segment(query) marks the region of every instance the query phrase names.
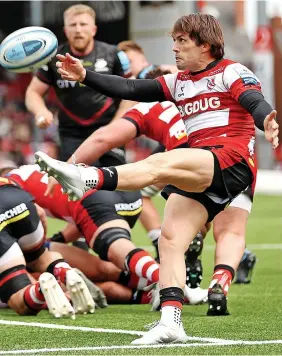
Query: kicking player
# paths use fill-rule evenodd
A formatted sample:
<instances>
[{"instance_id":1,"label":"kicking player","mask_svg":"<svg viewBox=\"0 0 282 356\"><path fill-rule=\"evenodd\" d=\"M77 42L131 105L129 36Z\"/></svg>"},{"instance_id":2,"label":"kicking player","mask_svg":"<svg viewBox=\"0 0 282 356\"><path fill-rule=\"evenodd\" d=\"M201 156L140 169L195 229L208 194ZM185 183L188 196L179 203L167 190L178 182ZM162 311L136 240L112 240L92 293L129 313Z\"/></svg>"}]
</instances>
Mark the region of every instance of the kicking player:
<instances>
[{"instance_id":1,"label":"kicking player","mask_svg":"<svg viewBox=\"0 0 282 356\"><path fill-rule=\"evenodd\" d=\"M12 180L0 177L0 198L1 202L0 215L0 297L2 302L6 303L20 315L36 314L47 305L50 312L56 317L69 316L74 317L76 313L94 313L95 304L85 284L80 276L64 261L59 253L48 251L45 247L45 232L31 195L18 187ZM26 270L26 264L32 270L42 273L38 282L31 283ZM66 285L75 308L73 308L56 280Z\"/></svg>"},{"instance_id":2,"label":"kicking player","mask_svg":"<svg viewBox=\"0 0 282 356\"><path fill-rule=\"evenodd\" d=\"M222 32L219 24L215 18L206 14L191 14L177 19L172 32L177 68L186 71L173 75L167 75L155 80L127 80L116 77L104 76L85 70L77 60L69 55L63 56L59 55L58 70L63 79L77 80L110 96L117 96L132 100L147 101L169 99L177 104L185 124L190 149L180 149L154 155L143 161L123 166L98 169L69 166L64 163L59 163L41 154L36 155L37 159L41 158L43 167L49 166L49 171L57 174L62 184L81 196L88 188L109 189L135 189L157 183L172 183L163 193L168 198L160 243L161 269L161 295L162 314L160 322L140 339L133 343L142 344L184 341L188 340L181 321L181 312L183 301L183 285L185 281L183 253L195 235L206 222L212 220L238 195L255 182L257 168L254 158L254 124L265 132L265 137L276 148L278 144L278 125L275 120L276 112L263 98L259 81L250 70L240 64L224 58L224 44ZM239 246L240 253L234 250L233 242L237 236L228 238L222 258L227 262L216 266L211 287L210 295L218 296L226 294L234 274L234 268L228 264L242 254L244 246Z\"/></svg>"}]
</instances>

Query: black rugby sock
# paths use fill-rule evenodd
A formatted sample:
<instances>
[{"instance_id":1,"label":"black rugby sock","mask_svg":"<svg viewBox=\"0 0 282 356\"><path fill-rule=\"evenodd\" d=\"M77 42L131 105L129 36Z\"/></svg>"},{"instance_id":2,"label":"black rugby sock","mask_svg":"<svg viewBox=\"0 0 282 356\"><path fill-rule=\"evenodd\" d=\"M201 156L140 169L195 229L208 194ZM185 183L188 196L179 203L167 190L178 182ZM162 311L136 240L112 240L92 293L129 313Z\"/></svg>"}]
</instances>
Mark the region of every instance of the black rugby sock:
<instances>
[{"instance_id":1,"label":"black rugby sock","mask_svg":"<svg viewBox=\"0 0 282 356\"><path fill-rule=\"evenodd\" d=\"M114 191L117 187L118 179L118 175L117 171L115 167L104 167L98 169L99 178L99 182L97 188L97 189L102 190Z\"/></svg>"}]
</instances>

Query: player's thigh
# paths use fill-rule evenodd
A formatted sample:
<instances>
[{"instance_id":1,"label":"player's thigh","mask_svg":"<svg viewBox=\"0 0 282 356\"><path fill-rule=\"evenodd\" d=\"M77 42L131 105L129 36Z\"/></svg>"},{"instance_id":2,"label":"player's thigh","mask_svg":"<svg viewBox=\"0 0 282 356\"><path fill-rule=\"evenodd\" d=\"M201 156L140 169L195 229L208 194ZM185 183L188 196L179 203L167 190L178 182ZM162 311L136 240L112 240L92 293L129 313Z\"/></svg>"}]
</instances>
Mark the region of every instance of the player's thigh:
<instances>
[{"instance_id":1,"label":"player's thigh","mask_svg":"<svg viewBox=\"0 0 282 356\"><path fill-rule=\"evenodd\" d=\"M36 207L32 201L25 201L26 212L26 216L10 225L10 229L13 235L17 238L18 243L22 250L27 263L37 260L44 252L45 250L45 237L44 228L41 222L37 213Z\"/></svg>"},{"instance_id":2,"label":"player's thigh","mask_svg":"<svg viewBox=\"0 0 282 356\"><path fill-rule=\"evenodd\" d=\"M42 253L41 248L44 242L44 230L37 213L36 208L32 201L33 199L30 194L29 194L23 190L13 186L5 186L0 188L0 199L1 203L0 210L0 231L6 231L19 245L24 254L31 252L36 254L40 249L40 253Z\"/></svg>"},{"instance_id":3,"label":"player's thigh","mask_svg":"<svg viewBox=\"0 0 282 356\"><path fill-rule=\"evenodd\" d=\"M0 293L1 299L4 303L8 303L14 295L18 295L18 292L31 283L27 275L24 256L19 246L14 238L10 236L7 230L2 230L0 233ZM17 311L21 309L20 306L20 300L16 298L17 303L15 305L19 305L19 309L13 308Z\"/></svg>"},{"instance_id":4,"label":"player's thigh","mask_svg":"<svg viewBox=\"0 0 282 356\"><path fill-rule=\"evenodd\" d=\"M0 274L9 269L15 266L20 265L25 265L25 260L22 251L17 242L15 238L9 234L9 232L5 230L1 230L3 231L0 231Z\"/></svg>"},{"instance_id":5,"label":"player's thigh","mask_svg":"<svg viewBox=\"0 0 282 356\"><path fill-rule=\"evenodd\" d=\"M228 234L236 235L241 236L245 236L246 232L246 228L247 222L249 215L249 211L245 209L238 206L228 206L226 209L216 216L213 222L213 229L214 237L216 241L220 238Z\"/></svg>"},{"instance_id":6,"label":"player's thigh","mask_svg":"<svg viewBox=\"0 0 282 356\"><path fill-rule=\"evenodd\" d=\"M162 227L162 239L164 238L169 240L181 248L187 249L190 242L196 235L200 229L205 223L208 217L208 213L203 205L197 201L188 197L173 193L168 198L164 212L164 217Z\"/></svg>"},{"instance_id":7,"label":"player's thigh","mask_svg":"<svg viewBox=\"0 0 282 356\"><path fill-rule=\"evenodd\" d=\"M208 150L193 148L194 149L186 148L181 148L168 151L149 156L146 160L155 164L159 167L166 167L173 168L180 171L187 171L204 172L208 171L212 172L213 168L213 157L212 153Z\"/></svg>"},{"instance_id":8,"label":"player's thigh","mask_svg":"<svg viewBox=\"0 0 282 356\"><path fill-rule=\"evenodd\" d=\"M118 202L116 203L115 204L115 209L116 213L120 216L123 216L129 225L131 229L134 227L142 211L143 205L142 196L140 191L116 191L117 195L116 198Z\"/></svg>"},{"instance_id":9,"label":"player's thigh","mask_svg":"<svg viewBox=\"0 0 282 356\"><path fill-rule=\"evenodd\" d=\"M104 225L108 228L117 226L118 227L127 228L130 232L130 228L134 225L139 216L142 209L142 200L139 192L137 196L134 192L127 192L127 194L123 194L123 192L97 191L88 195L79 203L79 207L77 208L73 218L79 229L82 233L91 247L90 241L102 231ZM128 199L129 195L131 196L132 200Z\"/></svg>"},{"instance_id":10,"label":"player's thigh","mask_svg":"<svg viewBox=\"0 0 282 356\"><path fill-rule=\"evenodd\" d=\"M198 192L205 190L211 183L214 175L214 156L209 150L199 149L180 148L178 149L153 155L148 157L147 161L152 167L152 171L156 170L160 181L166 182L168 181L172 184L177 186L181 189Z\"/></svg>"}]
</instances>

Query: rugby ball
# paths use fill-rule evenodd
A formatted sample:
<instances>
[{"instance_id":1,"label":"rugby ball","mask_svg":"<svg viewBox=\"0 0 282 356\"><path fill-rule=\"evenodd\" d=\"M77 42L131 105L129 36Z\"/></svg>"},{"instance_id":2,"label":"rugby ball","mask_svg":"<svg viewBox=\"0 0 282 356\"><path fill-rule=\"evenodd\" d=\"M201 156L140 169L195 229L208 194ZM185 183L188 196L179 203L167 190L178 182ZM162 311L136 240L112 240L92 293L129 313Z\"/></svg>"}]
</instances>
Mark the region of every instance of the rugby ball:
<instances>
[{"instance_id":1,"label":"rugby ball","mask_svg":"<svg viewBox=\"0 0 282 356\"><path fill-rule=\"evenodd\" d=\"M56 36L48 28L32 26L20 29L12 33L3 40L0 47L0 64L7 70L11 72L22 73L32 72L43 65L49 62L55 55L57 51L58 43Z\"/></svg>"}]
</instances>

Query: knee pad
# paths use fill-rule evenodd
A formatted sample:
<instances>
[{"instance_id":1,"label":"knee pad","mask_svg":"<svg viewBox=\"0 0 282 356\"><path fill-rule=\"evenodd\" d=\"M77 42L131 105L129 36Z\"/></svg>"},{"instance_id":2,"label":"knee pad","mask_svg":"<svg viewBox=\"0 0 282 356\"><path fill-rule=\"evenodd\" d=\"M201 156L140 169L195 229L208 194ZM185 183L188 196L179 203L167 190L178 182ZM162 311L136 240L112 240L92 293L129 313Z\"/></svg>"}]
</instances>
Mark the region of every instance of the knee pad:
<instances>
[{"instance_id":1,"label":"knee pad","mask_svg":"<svg viewBox=\"0 0 282 356\"><path fill-rule=\"evenodd\" d=\"M34 249L29 251L23 251L24 256L27 263L33 262L37 260L45 251L47 248L45 244L45 242L44 240L41 244Z\"/></svg>"},{"instance_id":2,"label":"knee pad","mask_svg":"<svg viewBox=\"0 0 282 356\"><path fill-rule=\"evenodd\" d=\"M7 303L11 296L15 293L27 286L31 284L27 274L26 267L23 265L19 265L8 269L0 274L0 290L1 300L5 303Z\"/></svg>"},{"instance_id":3,"label":"knee pad","mask_svg":"<svg viewBox=\"0 0 282 356\"><path fill-rule=\"evenodd\" d=\"M107 261L108 261L108 251L111 244L115 241L119 239L126 239L131 241L131 236L129 231L123 228L115 227L113 228L109 228L104 230L96 237L93 248L94 252L96 252L102 260Z\"/></svg>"}]
</instances>

